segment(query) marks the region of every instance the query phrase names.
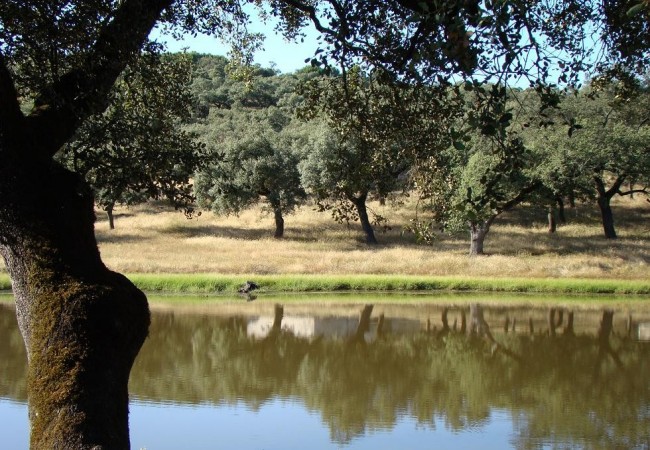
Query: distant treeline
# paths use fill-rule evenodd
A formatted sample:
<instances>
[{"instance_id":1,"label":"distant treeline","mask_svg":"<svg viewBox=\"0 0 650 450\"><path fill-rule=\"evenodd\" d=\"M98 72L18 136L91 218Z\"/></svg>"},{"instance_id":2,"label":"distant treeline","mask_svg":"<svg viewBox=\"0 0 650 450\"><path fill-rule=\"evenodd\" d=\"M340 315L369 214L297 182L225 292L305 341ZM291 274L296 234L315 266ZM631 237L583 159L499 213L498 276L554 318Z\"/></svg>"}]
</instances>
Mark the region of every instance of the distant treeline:
<instances>
[{"instance_id":1,"label":"distant treeline","mask_svg":"<svg viewBox=\"0 0 650 450\"><path fill-rule=\"evenodd\" d=\"M367 243L376 243L375 229L385 225L386 219L368 207L369 200L385 201L405 195L418 196L418 219L408 228L421 242L430 243L438 233L470 230L470 254L482 254L485 236L499 215L525 202L548 210L549 232L555 232L556 223L566 221L565 205L591 201L600 208L604 237L616 238L611 200L615 196L647 194L650 177L650 100L648 79L636 80L635 84L595 80L577 90L544 92L468 82L451 86L409 87L378 81L357 69L335 74L308 66L289 75L258 66L242 70L224 57L192 53L145 59L129 68L115 88L112 108L89 123L64 155L70 166L84 173L95 189L98 204L107 211L113 227L112 210L116 204L132 204L164 196L191 215L196 207L228 215L259 204L275 216L275 238L283 237L285 217L308 201L340 222L360 222ZM140 165L125 164L124 152L132 153ZM95 164L100 158L111 163Z\"/></svg>"}]
</instances>

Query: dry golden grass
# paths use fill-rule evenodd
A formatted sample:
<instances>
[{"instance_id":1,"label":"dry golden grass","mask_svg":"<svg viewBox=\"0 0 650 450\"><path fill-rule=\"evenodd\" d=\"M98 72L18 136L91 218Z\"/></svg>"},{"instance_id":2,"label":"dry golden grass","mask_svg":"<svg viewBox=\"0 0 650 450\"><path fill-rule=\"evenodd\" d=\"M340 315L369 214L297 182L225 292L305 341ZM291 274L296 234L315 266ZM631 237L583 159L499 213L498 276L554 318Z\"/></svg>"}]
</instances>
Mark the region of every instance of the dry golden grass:
<instances>
[{"instance_id":1,"label":"dry golden grass","mask_svg":"<svg viewBox=\"0 0 650 450\"><path fill-rule=\"evenodd\" d=\"M130 273L311 274L380 274L459 275L471 277L520 277L650 279L650 204L643 199L621 199L613 206L619 239L610 241L603 237L597 211L585 206L567 212L569 222L552 235L546 231L545 212L524 207L497 219L487 238L485 248L488 256L469 259L467 235L442 236L431 246L416 245L412 235L401 232L414 212L410 206L393 207L371 204L372 208L389 218L393 230L377 234L380 244L372 247L365 245L358 223L348 226L335 223L327 213L318 213L308 206L286 218L285 239L272 239L273 218L253 208L236 217L215 217L210 211L188 221L182 214L156 205L117 209L116 230L110 230L103 215L99 212L96 232L103 259L114 270Z\"/></svg>"}]
</instances>

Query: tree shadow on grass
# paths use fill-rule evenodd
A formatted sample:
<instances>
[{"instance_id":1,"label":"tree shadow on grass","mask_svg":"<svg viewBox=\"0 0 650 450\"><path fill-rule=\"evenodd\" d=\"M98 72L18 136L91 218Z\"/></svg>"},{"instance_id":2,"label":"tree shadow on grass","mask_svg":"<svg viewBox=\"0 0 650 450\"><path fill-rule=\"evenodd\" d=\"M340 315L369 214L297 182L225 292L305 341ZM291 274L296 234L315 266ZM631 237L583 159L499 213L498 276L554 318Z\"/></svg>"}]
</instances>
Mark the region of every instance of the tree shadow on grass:
<instances>
[{"instance_id":1,"label":"tree shadow on grass","mask_svg":"<svg viewBox=\"0 0 650 450\"><path fill-rule=\"evenodd\" d=\"M145 241L151 239L151 238L136 234L131 234L117 233L113 230L95 230L95 236L98 244L108 243L113 244L126 244L134 242L140 242Z\"/></svg>"},{"instance_id":2,"label":"tree shadow on grass","mask_svg":"<svg viewBox=\"0 0 650 450\"><path fill-rule=\"evenodd\" d=\"M169 235L186 238L212 237L233 239L248 240L252 241L265 239L273 236L273 231L266 228L248 228L227 226L209 225L195 225L191 226L176 225L166 227L160 230L161 234Z\"/></svg>"},{"instance_id":3,"label":"tree shadow on grass","mask_svg":"<svg viewBox=\"0 0 650 450\"><path fill-rule=\"evenodd\" d=\"M127 213L123 212L119 212L121 213L115 213L113 217L114 217L115 222L116 222L122 219L136 216L136 213L132 212ZM108 217L106 213L105 212L96 210L95 213L96 218L96 222L108 222ZM117 222L116 224L116 228L118 226Z\"/></svg>"}]
</instances>

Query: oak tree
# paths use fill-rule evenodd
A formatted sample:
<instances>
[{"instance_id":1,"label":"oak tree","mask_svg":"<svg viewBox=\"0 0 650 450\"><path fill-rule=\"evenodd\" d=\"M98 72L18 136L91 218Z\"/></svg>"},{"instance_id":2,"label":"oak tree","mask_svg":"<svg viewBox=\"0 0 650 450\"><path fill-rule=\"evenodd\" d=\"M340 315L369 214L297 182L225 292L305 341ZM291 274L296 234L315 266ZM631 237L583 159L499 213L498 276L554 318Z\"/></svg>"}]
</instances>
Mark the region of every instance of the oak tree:
<instances>
[{"instance_id":1,"label":"oak tree","mask_svg":"<svg viewBox=\"0 0 650 450\"><path fill-rule=\"evenodd\" d=\"M184 209L186 213L191 213L194 199L190 180L202 155L202 146L194 140L194 135L183 128L190 118L191 96L188 89L192 70L188 55L161 55L149 52L130 64L118 79L110 95L110 105L103 113L92 116L80 127L72 141L65 145L60 158L65 165L76 173L83 175L93 190L96 203L107 213L110 229L114 228L113 210L116 204L134 205L152 199L164 198L170 201L174 207Z\"/></svg>"}]
</instances>

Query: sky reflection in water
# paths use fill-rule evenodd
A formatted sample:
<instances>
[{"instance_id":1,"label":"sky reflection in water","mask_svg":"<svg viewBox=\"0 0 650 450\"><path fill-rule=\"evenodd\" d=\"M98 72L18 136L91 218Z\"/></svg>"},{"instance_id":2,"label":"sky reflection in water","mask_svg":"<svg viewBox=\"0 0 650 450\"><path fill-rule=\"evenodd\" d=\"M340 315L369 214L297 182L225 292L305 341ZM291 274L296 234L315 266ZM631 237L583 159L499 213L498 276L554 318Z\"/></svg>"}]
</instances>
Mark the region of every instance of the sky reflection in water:
<instances>
[{"instance_id":1,"label":"sky reflection in water","mask_svg":"<svg viewBox=\"0 0 650 450\"><path fill-rule=\"evenodd\" d=\"M419 425L413 418L402 417L393 429L368 430L366 434L346 444L333 443L319 413L307 411L301 404L280 400L274 400L265 404L256 412L244 406L219 406L204 405L195 407L177 406L171 409L159 405L135 402L131 408L131 432L132 448L163 449L179 449L178 437L183 436L182 447L197 450L230 449L255 450L266 449L287 450L322 449L387 450L408 449L412 450L437 448L444 449L491 449L498 450L510 448L512 444L510 440L512 428L509 414L503 411L495 411L489 423L484 426L457 432L446 429L443 419L437 419L435 428Z\"/></svg>"}]
</instances>

